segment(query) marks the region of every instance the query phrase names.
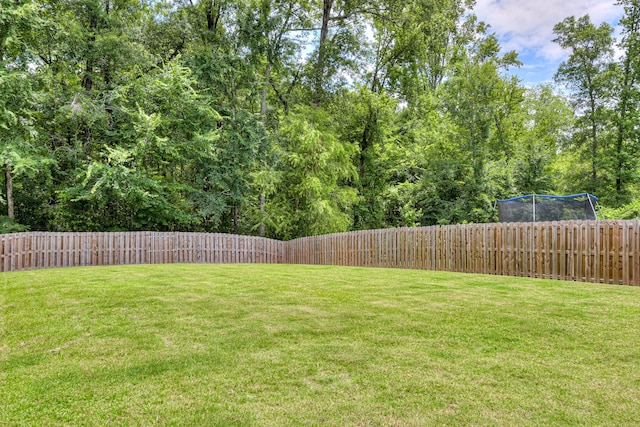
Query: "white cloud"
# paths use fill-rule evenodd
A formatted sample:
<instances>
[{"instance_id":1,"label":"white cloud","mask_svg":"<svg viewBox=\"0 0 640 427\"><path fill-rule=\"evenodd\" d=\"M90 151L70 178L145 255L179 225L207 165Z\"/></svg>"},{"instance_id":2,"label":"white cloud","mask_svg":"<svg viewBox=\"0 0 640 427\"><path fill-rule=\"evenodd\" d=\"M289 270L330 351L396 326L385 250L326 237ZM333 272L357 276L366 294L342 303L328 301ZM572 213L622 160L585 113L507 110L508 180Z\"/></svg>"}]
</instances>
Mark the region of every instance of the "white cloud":
<instances>
[{"instance_id":1,"label":"white cloud","mask_svg":"<svg viewBox=\"0 0 640 427\"><path fill-rule=\"evenodd\" d=\"M553 26L568 16L580 17L588 13L594 23L608 22L615 25L622 14L622 8L615 5L615 0L477 0L475 11L479 19L491 25L491 30L496 33L504 50L514 50L529 57L537 57L544 60L556 62L566 57L566 53L551 41L555 38L553 32Z\"/></svg>"}]
</instances>

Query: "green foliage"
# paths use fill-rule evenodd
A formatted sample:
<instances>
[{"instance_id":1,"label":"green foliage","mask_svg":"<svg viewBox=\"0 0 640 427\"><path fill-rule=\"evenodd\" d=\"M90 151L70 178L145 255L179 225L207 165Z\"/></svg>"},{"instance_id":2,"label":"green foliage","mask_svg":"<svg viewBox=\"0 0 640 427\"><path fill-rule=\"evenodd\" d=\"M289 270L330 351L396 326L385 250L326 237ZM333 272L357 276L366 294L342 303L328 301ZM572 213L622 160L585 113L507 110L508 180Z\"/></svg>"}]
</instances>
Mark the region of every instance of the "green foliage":
<instances>
[{"instance_id":1,"label":"green foliage","mask_svg":"<svg viewBox=\"0 0 640 427\"><path fill-rule=\"evenodd\" d=\"M277 212L278 221L273 234L279 238L286 239L308 235L324 234L349 230L352 222L350 211L357 198L356 190L345 184L356 177L356 170L353 164L353 157L358 151L353 145L338 141L328 122L329 117L325 116L320 110L310 109L301 109L290 114L283 122L279 134L277 151L280 164L281 177L273 198L268 202L268 207Z\"/></svg>"},{"instance_id":2,"label":"green foliage","mask_svg":"<svg viewBox=\"0 0 640 427\"><path fill-rule=\"evenodd\" d=\"M251 179L253 174L260 170L260 161L266 154L267 144L265 130L258 117L242 110L229 117L225 117L220 132L220 137L215 146L216 159L214 172L220 177L211 189L222 195L223 202L229 207L227 224L230 224L228 230L238 231L238 210L246 207L248 200L254 191L254 187Z\"/></svg>"},{"instance_id":3,"label":"green foliage","mask_svg":"<svg viewBox=\"0 0 640 427\"><path fill-rule=\"evenodd\" d=\"M29 57L29 49L34 40L38 36L36 30L40 29L44 22L40 17L40 11L36 2L22 2L11 0L0 0L0 63L4 69L3 62L9 60L16 61L22 65Z\"/></svg>"},{"instance_id":4,"label":"green foliage","mask_svg":"<svg viewBox=\"0 0 640 427\"><path fill-rule=\"evenodd\" d=\"M471 162L475 180L481 180L485 161L492 137L498 152L509 149L508 132L505 122L522 101L522 90L516 80L508 80L500 75L501 69L520 64L514 53L510 52L501 57L498 56L499 48L495 35L486 36L483 24L472 30L477 33L472 44L459 52L460 59L454 68L452 77L443 86L443 107L457 127L463 142L463 149L467 152Z\"/></svg>"},{"instance_id":5,"label":"green foliage","mask_svg":"<svg viewBox=\"0 0 640 427\"><path fill-rule=\"evenodd\" d=\"M636 200L617 208L603 208L602 213L605 219L616 220L640 220L640 200Z\"/></svg>"},{"instance_id":6,"label":"green foliage","mask_svg":"<svg viewBox=\"0 0 640 427\"><path fill-rule=\"evenodd\" d=\"M638 108L640 101L640 91L638 85L640 77L640 4L635 0L622 0L617 3L623 6L625 13L619 22L622 29L622 37L617 47L622 50L623 54L621 61L613 64L613 89L616 99L616 105L613 113L614 133L613 153L606 165L611 174L615 177L615 197L612 201L617 206L631 201L640 176L638 166L637 157L640 152Z\"/></svg>"},{"instance_id":7,"label":"green foliage","mask_svg":"<svg viewBox=\"0 0 640 427\"><path fill-rule=\"evenodd\" d=\"M34 90L31 76L26 72L3 67L0 67L0 164L11 166L16 175L28 175L37 172L38 167L37 148L33 143L37 135L34 125Z\"/></svg>"},{"instance_id":8,"label":"green foliage","mask_svg":"<svg viewBox=\"0 0 640 427\"><path fill-rule=\"evenodd\" d=\"M518 144L513 147L514 163L514 184L519 194L552 194L558 191L563 194L571 194L561 183L566 175L571 174L573 170L568 164L554 170L554 166L562 155L557 153L571 150L567 137L570 133L573 122L573 112L563 98L553 93L553 88L545 85L526 91L523 109L523 128L520 135ZM575 162L575 152L571 157ZM578 193L585 190L577 190Z\"/></svg>"},{"instance_id":9,"label":"green foliage","mask_svg":"<svg viewBox=\"0 0 640 427\"><path fill-rule=\"evenodd\" d=\"M29 230L27 226L17 223L14 218L10 218L7 216L0 216L0 234L16 233L20 232L24 232Z\"/></svg>"},{"instance_id":10,"label":"green foliage","mask_svg":"<svg viewBox=\"0 0 640 427\"><path fill-rule=\"evenodd\" d=\"M103 228L113 230L143 229L160 230L186 230L201 227L207 220L219 224L225 202L207 197L212 187L221 177L210 168L218 158L214 145L217 138L215 127L220 117L192 87L194 83L189 70L176 65L170 65L120 88L112 94L113 109L119 112L111 118L115 124L110 128L120 136L118 145L100 147L93 160L80 173L80 179L75 185L60 192L60 209L57 217L63 228L77 230L98 230Z\"/></svg>"},{"instance_id":11,"label":"green foliage","mask_svg":"<svg viewBox=\"0 0 640 427\"><path fill-rule=\"evenodd\" d=\"M574 17L567 18L553 28L557 37L554 41L561 47L570 51L569 59L561 64L556 74L556 81L567 84L572 91L572 100L580 115L576 122L577 129L572 142L583 149L591 164L591 177L585 184L585 189L593 194L604 181L599 174L603 166L603 153L606 140L601 129L607 124L609 114L608 107L612 94L610 90L613 79L611 73L611 62L613 51L612 27L606 23L596 27L587 15L576 20Z\"/></svg>"},{"instance_id":12,"label":"green foliage","mask_svg":"<svg viewBox=\"0 0 640 427\"><path fill-rule=\"evenodd\" d=\"M358 175L353 184L361 197L353 207L354 229L362 229L381 228L387 225L384 210L383 192L388 181L389 165L384 158L385 143L393 144L393 133L395 129L395 122L394 112L397 106L397 101L384 92L377 93L364 86L359 86L356 90L341 94L334 113L339 124L338 129L340 140L353 146L357 151L358 156L354 156L354 162Z\"/></svg>"},{"instance_id":13,"label":"green foliage","mask_svg":"<svg viewBox=\"0 0 640 427\"><path fill-rule=\"evenodd\" d=\"M15 198L16 194L20 195L22 180L35 178L39 175L47 175L50 169L56 162L48 156L47 150L38 139L38 133L36 129L36 114L37 102L35 77L24 69L6 66L0 60L0 166L2 170L4 179L5 195L3 202L7 205L7 215L11 218L15 217ZM18 217L28 216L29 212L18 211Z\"/></svg>"},{"instance_id":14,"label":"green foliage","mask_svg":"<svg viewBox=\"0 0 640 427\"><path fill-rule=\"evenodd\" d=\"M472 0L347 1L233 0L161 2L146 0L0 0L0 176L2 209L13 210L16 222L35 230L197 230L262 234L282 238L353 229L492 221L494 199L529 193L593 192L610 207L630 206L640 192L638 120L639 17L637 0L619 0L624 10L619 60L612 57L611 27L592 24L588 18L568 18L556 26L557 41L571 56L558 70L559 85L528 89L505 71L520 64L515 52L503 53L496 36L470 12Z\"/></svg>"}]
</instances>

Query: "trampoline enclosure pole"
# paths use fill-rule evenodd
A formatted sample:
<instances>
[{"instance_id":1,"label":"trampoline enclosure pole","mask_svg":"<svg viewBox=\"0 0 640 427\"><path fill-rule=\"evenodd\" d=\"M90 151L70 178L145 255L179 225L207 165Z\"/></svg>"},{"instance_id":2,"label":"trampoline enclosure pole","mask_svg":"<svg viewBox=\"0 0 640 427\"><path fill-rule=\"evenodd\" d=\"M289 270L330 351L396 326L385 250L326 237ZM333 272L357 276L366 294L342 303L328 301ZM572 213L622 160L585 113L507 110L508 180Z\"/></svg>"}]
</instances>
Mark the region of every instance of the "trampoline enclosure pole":
<instances>
[{"instance_id":1,"label":"trampoline enclosure pole","mask_svg":"<svg viewBox=\"0 0 640 427\"><path fill-rule=\"evenodd\" d=\"M533 222L536 222L536 203L535 194L532 195L533 205Z\"/></svg>"},{"instance_id":2,"label":"trampoline enclosure pole","mask_svg":"<svg viewBox=\"0 0 640 427\"><path fill-rule=\"evenodd\" d=\"M587 195L587 199L588 199L593 213L596 220L598 220L597 213L592 201L591 196L592 195Z\"/></svg>"}]
</instances>

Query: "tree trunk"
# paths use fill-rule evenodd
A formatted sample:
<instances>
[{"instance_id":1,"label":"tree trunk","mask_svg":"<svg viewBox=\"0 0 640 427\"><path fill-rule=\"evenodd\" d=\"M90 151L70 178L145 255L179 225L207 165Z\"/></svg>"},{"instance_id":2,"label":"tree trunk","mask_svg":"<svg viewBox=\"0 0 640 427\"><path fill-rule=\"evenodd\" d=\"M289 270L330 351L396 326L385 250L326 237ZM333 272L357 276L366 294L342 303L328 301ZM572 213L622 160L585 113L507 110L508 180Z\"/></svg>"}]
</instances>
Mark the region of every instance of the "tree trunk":
<instances>
[{"instance_id":1,"label":"tree trunk","mask_svg":"<svg viewBox=\"0 0 640 427\"><path fill-rule=\"evenodd\" d=\"M238 229L239 209L237 203L233 208L233 233L236 234L238 233Z\"/></svg>"},{"instance_id":2,"label":"tree trunk","mask_svg":"<svg viewBox=\"0 0 640 427\"><path fill-rule=\"evenodd\" d=\"M591 128L591 165L592 169L591 173L592 183L592 192L595 193L597 189L597 158L598 138L598 134L596 116L596 107L597 105L595 95L592 88L589 93L590 103L590 110L591 118L590 116ZM591 87L591 83L589 80L589 87Z\"/></svg>"},{"instance_id":3,"label":"tree trunk","mask_svg":"<svg viewBox=\"0 0 640 427\"><path fill-rule=\"evenodd\" d=\"M361 186L365 175L365 159L366 153L372 143L372 126L372 122L375 118L371 107L369 107L369 114L363 130L362 138L360 144L359 169L359 175Z\"/></svg>"},{"instance_id":4,"label":"tree trunk","mask_svg":"<svg viewBox=\"0 0 640 427\"><path fill-rule=\"evenodd\" d=\"M617 159L616 176L616 194L619 200L621 196L623 188L623 182L622 180L623 170L625 166L623 159L625 132L627 109L627 99L626 93L623 92L621 109L619 119L617 136L616 141L616 155ZM625 86L626 84L627 76L625 76Z\"/></svg>"},{"instance_id":5,"label":"tree trunk","mask_svg":"<svg viewBox=\"0 0 640 427\"><path fill-rule=\"evenodd\" d=\"M268 87L270 79L271 70L272 68L271 63L268 63L265 72L264 84L262 92L261 104L261 108L260 112L263 125L266 130L268 105L267 104ZM265 237L265 226L263 221L265 213L265 205L266 201L265 192L261 191L259 198L260 219L259 234L261 237Z\"/></svg>"},{"instance_id":6,"label":"tree trunk","mask_svg":"<svg viewBox=\"0 0 640 427\"><path fill-rule=\"evenodd\" d=\"M265 201L266 203L264 191L260 195L259 199L261 219L259 230L259 235L262 237L266 236L265 235L265 226L264 222L265 210Z\"/></svg>"},{"instance_id":7,"label":"tree trunk","mask_svg":"<svg viewBox=\"0 0 640 427\"><path fill-rule=\"evenodd\" d=\"M634 73L632 59L635 60L635 55L638 51L638 40L635 36L640 25L640 6L637 2L633 1L627 4L628 28L628 43L624 61L623 72L624 77L621 92L621 98L620 111L618 119L618 130L616 144L617 165L616 176L616 188L617 198L620 203L625 183L622 178L625 176L625 169L630 167L624 156L625 146L625 141L628 137L627 132L627 117L631 112L629 108L629 103L633 102L630 98L637 82L637 73Z\"/></svg>"},{"instance_id":8,"label":"tree trunk","mask_svg":"<svg viewBox=\"0 0 640 427\"><path fill-rule=\"evenodd\" d=\"M591 132L592 130L592 144L591 148L592 164L592 181L593 191L595 191L597 187L597 146L598 142L597 135L597 126L593 122Z\"/></svg>"},{"instance_id":9,"label":"tree trunk","mask_svg":"<svg viewBox=\"0 0 640 427\"><path fill-rule=\"evenodd\" d=\"M205 16L206 14L207 28L207 42L214 42L219 22L221 13L221 4L216 4L214 0L210 0L206 5Z\"/></svg>"},{"instance_id":10,"label":"tree trunk","mask_svg":"<svg viewBox=\"0 0 640 427\"><path fill-rule=\"evenodd\" d=\"M87 45L88 51L86 60L85 71L82 81L82 85L88 93L92 90L93 84L94 58L92 57L96 39L96 32L98 21L95 11L91 15L89 25L89 36L87 40Z\"/></svg>"},{"instance_id":11,"label":"tree trunk","mask_svg":"<svg viewBox=\"0 0 640 427\"><path fill-rule=\"evenodd\" d=\"M102 58L103 64L103 74L105 85L108 89L112 81L111 63L110 59L107 55L106 57ZM110 0L106 0L105 13L108 17L110 13L111 4L110 6Z\"/></svg>"},{"instance_id":12,"label":"tree trunk","mask_svg":"<svg viewBox=\"0 0 640 427\"><path fill-rule=\"evenodd\" d=\"M5 173L6 191L6 197L8 209L8 217L13 219L15 217L14 206L13 192L12 173L10 165L6 165Z\"/></svg>"},{"instance_id":13,"label":"tree trunk","mask_svg":"<svg viewBox=\"0 0 640 427\"><path fill-rule=\"evenodd\" d=\"M263 125L267 126L266 125L267 103L268 87L270 80L270 76L272 67L269 62L266 67L265 74L264 82L261 99L261 107L260 112L262 120Z\"/></svg>"},{"instance_id":14,"label":"tree trunk","mask_svg":"<svg viewBox=\"0 0 640 427\"><path fill-rule=\"evenodd\" d=\"M322 86L324 82L324 73L326 57L326 41L328 37L330 18L334 0L323 0L323 13L318 52L318 59L315 80L315 97L314 101L317 107L319 106L322 99L322 93L323 91Z\"/></svg>"}]
</instances>

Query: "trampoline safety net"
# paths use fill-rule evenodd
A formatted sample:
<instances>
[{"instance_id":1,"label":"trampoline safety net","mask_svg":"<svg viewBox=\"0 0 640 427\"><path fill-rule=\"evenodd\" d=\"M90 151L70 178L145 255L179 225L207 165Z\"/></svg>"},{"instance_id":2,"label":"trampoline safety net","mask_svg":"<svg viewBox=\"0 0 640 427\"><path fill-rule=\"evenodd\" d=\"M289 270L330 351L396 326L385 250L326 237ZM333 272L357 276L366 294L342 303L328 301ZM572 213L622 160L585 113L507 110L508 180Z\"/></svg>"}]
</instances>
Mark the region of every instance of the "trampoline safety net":
<instances>
[{"instance_id":1,"label":"trampoline safety net","mask_svg":"<svg viewBox=\"0 0 640 427\"><path fill-rule=\"evenodd\" d=\"M588 193L577 194L564 196L536 195L528 195L516 197L504 200L497 200L498 213L500 222L533 222L552 221L575 220L597 220L596 207L598 198Z\"/></svg>"}]
</instances>

